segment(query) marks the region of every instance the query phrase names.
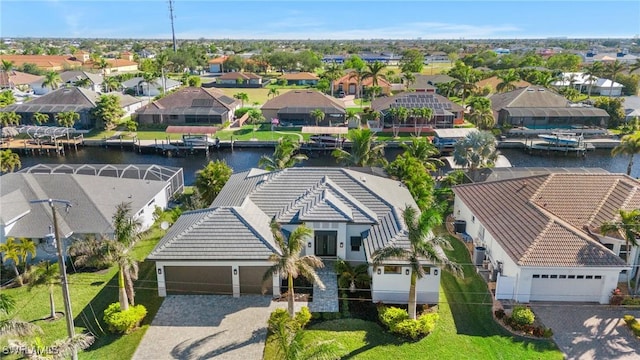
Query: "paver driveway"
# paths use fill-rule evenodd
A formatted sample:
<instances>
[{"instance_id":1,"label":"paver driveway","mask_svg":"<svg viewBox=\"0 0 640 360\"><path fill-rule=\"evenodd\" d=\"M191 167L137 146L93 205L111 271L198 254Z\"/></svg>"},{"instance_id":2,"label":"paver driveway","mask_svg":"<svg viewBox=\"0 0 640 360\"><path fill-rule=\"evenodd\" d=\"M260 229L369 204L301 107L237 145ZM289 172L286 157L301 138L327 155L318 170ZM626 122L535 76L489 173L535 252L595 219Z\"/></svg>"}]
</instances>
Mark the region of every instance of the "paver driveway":
<instances>
[{"instance_id":1,"label":"paver driveway","mask_svg":"<svg viewBox=\"0 0 640 360\"><path fill-rule=\"evenodd\" d=\"M286 308L286 302L276 303L271 301L270 297L255 295L244 295L238 298L224 295L175 295L167 296L132 358L140 360L186 359L213 359L246 360L261 359L267 332L266 324L270 313L277 307ZM296 309L306 304L296 303Z\"/></svg>"},{"instance_id":2,"label":"paver driveway","mask_svg":"<svg viewBox=\"0 0 640 360\"><path fill-rule=\"evenodd\" d=\"M569 360L597 360L640 359L640 340L636 339L621 319L623 315L628 314L640 317L640 310L621 309L604 305L582 305L535 303L530 306L535 314L546 326L551 328L554 332L553 338Z\"/></svg>"}]
</instances>

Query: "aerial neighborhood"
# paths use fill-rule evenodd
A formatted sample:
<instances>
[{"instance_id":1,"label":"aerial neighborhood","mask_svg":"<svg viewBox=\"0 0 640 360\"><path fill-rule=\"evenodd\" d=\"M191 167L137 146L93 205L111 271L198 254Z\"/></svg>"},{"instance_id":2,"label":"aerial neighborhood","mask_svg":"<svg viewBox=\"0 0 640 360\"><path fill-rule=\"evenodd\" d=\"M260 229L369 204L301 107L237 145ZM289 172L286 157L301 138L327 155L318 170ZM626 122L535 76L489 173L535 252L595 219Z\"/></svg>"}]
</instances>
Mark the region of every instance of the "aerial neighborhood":
<instances>
[{"instance_id":1,"label":"aerial neighborhood","mask_svg":"<svg viewBox=\"0 0 640 360\"><path fill-rule=\"evenodd\" d=\"M458 359L464 353L475 359L640 359L640 168L635 157L640 151L640 43L637 38L580 38L445 40L178 40L174 39L0 38L0 255L0 347L7 358L156 359L341 359Z\"/></svg>"}]
</instances>

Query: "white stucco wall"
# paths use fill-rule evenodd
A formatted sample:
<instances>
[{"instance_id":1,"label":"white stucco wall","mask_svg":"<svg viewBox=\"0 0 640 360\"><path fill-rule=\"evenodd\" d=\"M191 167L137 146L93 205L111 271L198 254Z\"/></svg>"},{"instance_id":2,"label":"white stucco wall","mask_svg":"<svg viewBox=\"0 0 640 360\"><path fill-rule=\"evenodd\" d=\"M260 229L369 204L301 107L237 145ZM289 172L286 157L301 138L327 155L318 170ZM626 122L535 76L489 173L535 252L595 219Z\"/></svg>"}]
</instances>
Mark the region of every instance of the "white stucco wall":
<instances>
[{"instance_id":1,"label":"white stucco wall","mask_svg":"<svg viewBox=\"0 0 640 360\"><path fill-rule=\"evenodd\" d=\"M166 209L168 204L167 189L170 186L167 184L156 196L141 208L137 209L134 214L136 218L141 222L141 226L140 231L145 231L154 224L153 213L157 205L164 210Z\"/></svg>"},{"instance_id":2,"label":"white stucco wall","mask_svg":"<svg viewBox=\"0 0 640 360\"><path fill-rule=\"evenodd\" d=\"M383 266L375 268L371 267L372 281L372 301L375 303L379 302L393 304L407 304L411 279L411 268L407 265L403 265L399 274L385 274ZM432 266L430 269L430 274L425 275L422 279L418 279L416 288L417 296L417 302L420 304L436 304L439 300L439 290L441 271L438 267Z\"/></svg>"}]
</instances>

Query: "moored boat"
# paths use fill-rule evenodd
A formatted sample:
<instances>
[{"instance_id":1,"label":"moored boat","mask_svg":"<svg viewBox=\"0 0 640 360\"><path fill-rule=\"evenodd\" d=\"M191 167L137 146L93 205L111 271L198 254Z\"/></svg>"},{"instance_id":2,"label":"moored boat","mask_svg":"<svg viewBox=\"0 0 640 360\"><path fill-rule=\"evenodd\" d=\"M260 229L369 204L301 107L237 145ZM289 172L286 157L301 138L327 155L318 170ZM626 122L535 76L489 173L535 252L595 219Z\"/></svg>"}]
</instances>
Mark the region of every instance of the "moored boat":
<instances>
[{"instance_id":1,"label":"moored boat","mask_svg":"<svg viewBox=\"0 0 640 360\"><path fill-rule=\"evenodd\" d=\"M550 134L539 134L538 137L546 142L554 145L567 146L579 146L583 139L583 135L577 135L574 133L555 132Z\"/></svg>"}]
</instances>

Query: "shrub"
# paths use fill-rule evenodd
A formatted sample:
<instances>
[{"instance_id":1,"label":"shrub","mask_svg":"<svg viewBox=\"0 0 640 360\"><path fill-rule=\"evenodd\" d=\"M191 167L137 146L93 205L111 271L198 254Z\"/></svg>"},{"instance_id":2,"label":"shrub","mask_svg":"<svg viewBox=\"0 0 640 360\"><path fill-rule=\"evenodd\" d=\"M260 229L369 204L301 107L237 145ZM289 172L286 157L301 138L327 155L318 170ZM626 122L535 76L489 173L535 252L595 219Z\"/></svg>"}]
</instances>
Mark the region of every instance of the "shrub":
<instances>
[{"instance_id":1,"label":"shrub","mask_svg":"<svg viewBox=\"0 0 640 360\"><path fill-rule=\"evenodd\" d=\"M431 332L435 329L436 322L438 321L439 317L440 316L436 313L428 313L419 317L417 321L419 324L419 328L422 334L425 335L429 334Z\"/></svg>"},{"instance_id":2,"label":"shrub","mask_svg":"<svg viewBox=\"0 0 640 360\"><path fill-rule=\"evenodd\" d=\"M304 328L309 322L310 321L312 316L308 308L309 307L302 307L300 311L295 314L295 320L300 328Z\"/></svg>"},{"instance_id":3,"label":"shrub","mask_svg":"<svg viewBox=\"0 0 640 360\"><path fill-rule=\"evenodd\" d=\"M496 318L499 319L503 319L505 316L506 315L504 309L499 309L494 312Z\"/></svg>"},{"instance_id":4,"label":"shrub","mask_svg":"<svg viewBox=\"0 0 640 360\"><path fill-rule=\"evenodd\" d=\"M137 305L129 307L129 309L121 312L119 303L112 303L104 312L104 320L108 327L109 331L117 333L129 333L137 327L147 314L146 308L142 305Z\"/></svg>"},{"instance_id":5,"label":"shrub","mask_svg":"<svg viewBox=\"0 0 640 360\"><path fill-rule=\"evenodd\" d=\"M341 314L339 312L333 313L335 312L325 312L323 313L322 314L322 318L325 320L334 320L339 319L341 318Z\"/></svg>"},{"instance_id":6,"label":"shrub","mask_svg":"<svg viewBox=\"0 0 640 360\"><path fill-rule=\"evenodd\" d=\"M234 116L238 118L239 118L245 115L251 108L247 107L243 107L236 110L235 109Z\"/></svg>"},{"instance_id":7,"label":"shrub","mask_svg":"<svg viewBox=\"0 0 640 360\"><path fill-rule=\"evenodd\" d=\"M635 336L640 336L640 322L636 321L630 325L630 327Z\"/></svg>"},{"instance_id":8,"label":"shrub","mask_svg":"<svg viewBox=\"0 0 640 360\"><path fill-rule=\"evenodd\" d=\"M625 315L624 314L623 319L627 325L630 325L634 322L636 322L636 320L634 316L632 315Z\"/></svg>"},{"instance_id":9,"label":"shrub","mask_svg":"<svg viewBox=\"0 0 640 360\"><path fill-rule=\"evenodd\" d=\"M553 336L553 332L551 328L547 328L544 330L543 337L547 338L551 338Z\"/></svg>"},{"instance_id":10,"label":"shrub","mask_svg":"<svg viewBox=\"0 0 640 360\"><path fill-rule=\"evenodd\" d=\"M535 316L532 311L528 308L520 306L516 306L513 310L511 318L513 322L517 325L521 326L530 325L534 322Z\"/></svg>"},{"instance_id":11,"label":"shrub","mask_svg":"<svg viewBox=\"0 0 640 360\"><path fill-rule=\"evenodd\" d=\"M399 322L394 325L392 332L396 333L400 335L414 340L418 338L421 334L418 321L411 319L407 319Z\"/></svg>"},{"instance_id":12,"label":"shrub","mask_svg":"<svg viewBox=\"0 0 640 360\"><path fill-rule=\"evenodd\" d=\"M379 321L387 327L393 332L396 324L409 318L408 313L406 310L394 307L381 306L378 310L379 314Z\"/></svg>"},{"instance_id":13,"label":"shrub","mask_svg":"<svg viewBox=\"0 0 640 360\"><path fill-rule=\"evenodd\" d=\"M273 330L277 328L279 323L287 322L291 320L290 316L287 310L285 309L275 309L271 314L268 321L268 328L273 331Z\"/></svg>"},{"instance_id":14,"label":"shrub","mask_svg":"<svg viewBox=\"0 0 640 360\"><path fill-rule=\"evenodd\" d=\"M621 302L622 305L635 306L636 306L640 305L640 298L632 298L628 297L630 298L624 298Z\"/></svg>"}]
</instances>

